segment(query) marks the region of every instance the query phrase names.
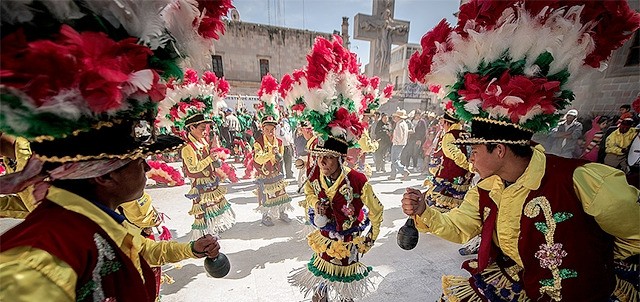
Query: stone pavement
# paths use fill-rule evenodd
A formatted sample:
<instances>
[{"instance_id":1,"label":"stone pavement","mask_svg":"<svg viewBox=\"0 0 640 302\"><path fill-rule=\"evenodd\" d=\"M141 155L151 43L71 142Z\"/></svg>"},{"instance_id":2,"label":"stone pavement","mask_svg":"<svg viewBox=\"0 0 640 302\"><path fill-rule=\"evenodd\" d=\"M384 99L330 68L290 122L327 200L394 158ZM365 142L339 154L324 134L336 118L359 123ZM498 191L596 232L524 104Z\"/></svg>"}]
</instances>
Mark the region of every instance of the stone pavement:
<instances>
[{"instance_id":1,"label":"stone pavement","mask_svg":"<svg viewBox=\"0 0 640 302\"><path fill-rule=\"evenodd\" d=\"M266 301L290 302L297 301L311 301L310 297L305 298L297 289L288 284L287 277L292 270L306 265L311 256L312 252L299 232L303 227L303 211L297 204L304 196L296 193L297 185L295 181L286 188L291 194L295 211L290 217L295 218L289 225L277 220L272 228L260 225L261 215L253 210L257 205L255 196L252 192L255 187L252 180L244 180L238 183L226 185L229 192L227 196L237 217L237 222L234 227L221 235L221 251L227 255L231 262L231 271L224 279L216 279L206 276L201 259L186 260L178 264L167 265L162 268L175 282L171 284L162 284L161 302L190 301L259 302ZM414 250L404 251L396 245L396 232L405 222L406 218L400 207L401 196L407 186L420 187L423 179L413 173L409 181L387 181L388 174L374 175L371 180L374 190L385 207L384 218L379 236L373 249L362 258L362 262L371 266L380 275L374 279L378 289L361 301L437 301L441 292L440 278L446 274L465 274L459 266L467 257L460 256L457 251L460 246L429 234L421 234L419 244ZM192 205L183 195L189 191L189 184L180 187L147 189L156 208L168 216L164 225L168 227L178 241L185 242L193 219L187 213ZM0 233L18 221L11 219L0 219ZM240 167L237 174L242 177L243 171Z\"/></svg>"},{"instance_id":2,"label":"stone pavement","mask_svg":"<svg viewBox=\"0 0 640 302\"><path fill-rule=\"evenodd\" d=\"M277 220L272 228L260 225L261 215L253 210L257 207L256 197L252 192L255 187L252 180L244 180L234 184L227 184L228 192L227 196L237 217L236 226L221 235L221 251L229 257L232 266L230 274L221 280L208 277L204 271L202 259L184 261L177 266L168 265L163 268L176 283L162 285L161 298L162 302L187 301L236 301L240 302L277 301L281 302L298 301L311 301L310 297L305 298L296 288L288 285L287 278L291 270L305 266L313 253L299 232L303 227L303 210L296 205L304 196L296 193L297 185L294 180L287 188L293 199L293 204L296 209L290 217L296 217L289 225ZM371 180L374 190L385 207L384 218L379 236L373 249L362 258L363 263L372 266L379 275L375 280L377 290L361 301L437 301L441 293L441 277L446 274L466 274L460 268L460 264L469 257L460 256L457 251L460 246L428 234L421 234L418 246L412 251L403 250L396 245L396 232L407 220L400 207L400 200L406 186L420 187L424 179L414 174L409 181L387 181L388 174L374 175ZM184 196L189 187L185 185L177 188L157 188L148 190L157 209L171 217L165 223L179 241L185 241L193 220L187 213L191 205ZM244 175L240 167L237 175Z\"/></svg>"}]
</instances>

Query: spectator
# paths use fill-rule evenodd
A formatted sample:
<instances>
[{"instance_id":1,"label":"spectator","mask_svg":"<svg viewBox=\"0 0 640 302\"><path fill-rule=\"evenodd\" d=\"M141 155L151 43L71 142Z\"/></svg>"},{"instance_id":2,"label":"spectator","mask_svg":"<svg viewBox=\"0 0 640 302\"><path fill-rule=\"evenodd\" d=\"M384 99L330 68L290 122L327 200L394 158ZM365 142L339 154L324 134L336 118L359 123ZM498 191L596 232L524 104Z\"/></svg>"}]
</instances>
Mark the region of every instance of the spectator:
<instances>
[{"instance_id":1,"label":"spectator","mask_svg":"<svg viewBox=\"0 0 640 302\"><path fill-rule=\"evenodd\" d=\"M578 143L578 139L582 137L582 124L576 120L579 111L573 109L569 110L565 116L565 120L559 123L557 127L551 130L549 141L549 149L546 153L568 158L575 158L574 154Z\"/></svg>"},{"instance_id":2,"label":"spectator","mask_svg":"<svg viewBox=\"0 0 640 302\"><path fill-rule=\"evenodd\" d=\"M283 160L285 174L287 179L293 179L292 162L293 157L294 153L293 146L293 137L291 127L288 119L285 114L280 121L277 128L276 135L282 142L284 147Z\"/></svg>"},{"instance_id":3,"label":"spectator","mask_svg":"<svg viewBox=\"0 0 640 302\"><path fill-rule=\"evenodd\" d=\"M408 118L405 110L398 110L392 115L395 125L392 136L391 157L391 175L389 176L389 180L394 180L397 173L402 173L403 177L405 181L410 174L400 161L400 156L402 151L404 147L407 143L409 132L408 127L406 121L404 120Z\"/></svg>"},{"instance_id":4,"label":"spectator","mask_svg":"<svg viewBox=\"0 0 640 302\"><path fill-rule=\"evenodd\" d=\"M619 127L608 136L606 140L606 155L604 161L605 164L615 168L618 168L622 170L626 173L630 170L627 161L627 154L630 146L638 133L637 129L632 127L634 123L631 118L627 118L621 122Z\"/></svg>"},{"instance_id":5,"label":"spectator","mask_svg":"<svg viewBox=\"0 0 640 302\"><path fill-rule=\"evenodd\" d=\"M374 154L374 160L376 167L376 172L386 172L384 158L386 154L391 146L391 128L388 122L388 115L382 112L380 120L376 124L374 133L379 144L379 148Z\"/></svg>"},{"instance_id":6,"label":"spectator","mask_svg":"<svg viewBox=\"0 0 640 302\"><path fill-rule=\"evenodd\" d=\"M596 116L592 122L592 127L585 135L584 141L585 147L580 157L591 162L596 162L598 158L599 148L600 150L600 144L603 138L604 134L604 130L608 128L609 122L608 118L605 116Z\"/></svg>"},{"instance_id":7,"label":"spectator","mask_svg":"<svg viewBox=\"0 0 640 302\"><path fill-rule=\"evenodd\" d=\"M619 110L620 114L620 116L617 122L616 121L616 126L620 126L621 122L628 118L633 120L633 114L631 111L631 106L627 104L624 105L620 106Z\"/></svg>"}]
</instances>

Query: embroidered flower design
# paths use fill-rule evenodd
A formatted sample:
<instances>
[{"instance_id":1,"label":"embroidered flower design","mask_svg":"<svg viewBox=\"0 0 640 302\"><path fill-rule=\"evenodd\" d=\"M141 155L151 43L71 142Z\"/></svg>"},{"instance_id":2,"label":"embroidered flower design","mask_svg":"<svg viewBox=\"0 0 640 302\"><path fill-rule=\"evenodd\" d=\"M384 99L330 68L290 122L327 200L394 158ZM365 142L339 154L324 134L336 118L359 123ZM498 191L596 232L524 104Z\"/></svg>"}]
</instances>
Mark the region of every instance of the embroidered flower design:
<instances>
[{"instance_id":1,"label":"embroidered flower design","mask_svg":"<svg viewBox=\"0 0 640 302\"><path fill-rule=\"evenodd\" d=\"M563 245L560 243L553 244L540 244L540 250L535 253L535 257L540 260L540 266L544 268L554 268L559 267L562 263L562 258L567 257L567 252L562 249Z\"/></svg>"}]
</instances>

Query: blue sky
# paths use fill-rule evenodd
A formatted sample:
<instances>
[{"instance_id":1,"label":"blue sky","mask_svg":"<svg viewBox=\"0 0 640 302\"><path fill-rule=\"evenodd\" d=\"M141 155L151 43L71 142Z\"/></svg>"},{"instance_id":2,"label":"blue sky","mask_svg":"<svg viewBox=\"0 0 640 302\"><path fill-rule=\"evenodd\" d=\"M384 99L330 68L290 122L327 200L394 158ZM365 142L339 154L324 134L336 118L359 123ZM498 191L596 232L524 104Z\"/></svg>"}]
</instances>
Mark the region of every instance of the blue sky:
<instances>
[{"instance_id":1,"label":"blue sky","mask_svg":"<svg viewBox=\"0 0 640 302\"><path fill-rule=\"evenodd\" d=\"M242 21L255 23L268 24L330 33L334 30L340 30L343 16L349 17L350 29L349 35L353 36L353 17L358 13L370 15L372 11L372 0L233 0L233 4L238 10ZM410 21L409 43L418 43L423 34L435 26L441 19L446 18L451 24L456 22L453 13L457 11L459 4L459 0L395 0L395 19ZM356 40L351 37L351 50L357 54L363 66L369 61L369 42Z\"/></svg>"}]
</instances>

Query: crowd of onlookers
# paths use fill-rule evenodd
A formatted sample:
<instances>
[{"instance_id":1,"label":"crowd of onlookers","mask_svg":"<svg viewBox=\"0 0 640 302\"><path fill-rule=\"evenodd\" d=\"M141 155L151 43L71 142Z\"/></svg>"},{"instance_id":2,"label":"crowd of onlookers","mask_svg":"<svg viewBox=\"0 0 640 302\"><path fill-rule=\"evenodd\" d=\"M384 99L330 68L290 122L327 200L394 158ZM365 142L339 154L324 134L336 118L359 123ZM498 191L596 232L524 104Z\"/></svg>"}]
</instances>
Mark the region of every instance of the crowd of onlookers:
<instances>
[{"instance_id":1,"label":"crowd of onlookers","mask_svg":"<svg viewBox=\"0 0 640 302\"><path fill-rule=\"evenodd\" d=\"M539 133L534 136L534 140L544 146L547 153L569 158L578 158L593 162L602 163L620 169L626 173L638 175L638 161L629 163L629 157L640 156L640 150L634 150L632 145L640 133L639 129L640 119L631 109L631 105L621 105L618 114L612 116L600 115L580 119L577 109L569 110L559 124L547 134Z\"/></svg>"},{"instance_id":2,"label":"crowd of onlookers","mask_svg":"<svg viewBox=\"0 0 640 302\"><path fill-rule=\"evenodd\" d=\"M622 170L626 173L637 174L638 164L628 165L629 152L640 152L639 150L630 150L633 142L640 133L639 128L640 120L629 105L622 105L616 115L580 116L576 109L569 110L555 128L548 133L535 133L533 140L543 145L547 153L569 158L578 158L594 162L603 163ZM415 110L408 113L401 108L392 114L376 112L367 116L369 138L378 143L378 148L373 154L375 173L389 173L389 179L393 180L399 175L405 179L412 173L428 175L428 164L441 128L439 118L434 112ZM245 142L249 147L252 143L252 137L261 134L260 123L254 113L250 112L243 108L237 111L225 108L220 116L217 129L213 129L219 137L220 144L234 151L234 146L238 141ZM308 124L298 122L289 118L286 111L283 111L275 135L283 141L285 148L283 172L286 178L294 178L292 163L298 158L306 154L305 146L307 141L312 134ZM388 163L392 164L389 172L386 167Z\"/></svg>"}]
</instances>

